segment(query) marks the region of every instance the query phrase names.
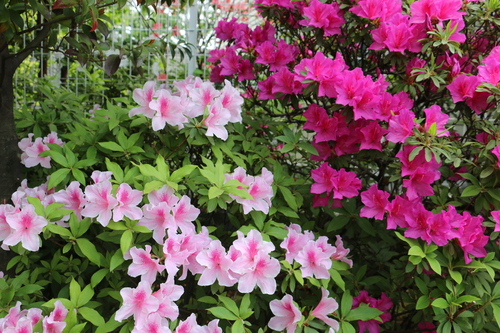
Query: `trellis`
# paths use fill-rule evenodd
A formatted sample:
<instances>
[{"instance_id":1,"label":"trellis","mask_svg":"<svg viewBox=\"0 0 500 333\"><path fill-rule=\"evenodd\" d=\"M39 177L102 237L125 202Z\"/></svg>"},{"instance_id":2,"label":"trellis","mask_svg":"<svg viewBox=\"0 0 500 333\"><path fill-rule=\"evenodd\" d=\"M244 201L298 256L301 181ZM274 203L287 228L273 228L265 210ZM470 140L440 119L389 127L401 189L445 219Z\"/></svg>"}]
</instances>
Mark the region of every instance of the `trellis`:
<instances>
[{"instance_id":1,"label":"trellis","mask_svg":"<svg viewBox=\"0 0 500 333\"><path fill-rule=\"evenodd\" d=\"M143 13L131 2L126 8L107 14L113 23L107 41L109 45L109 50L105 51L104 55L117 54L119 50L127 45L137 44L155 38L155 33L168 40L176 41L183 40L190 44L191 58L184 56L179 51L173 58L166 49L166 54L163 62L151 54L145 58L143 67L145 71L142 80L156 79L168 83L194 74L207 78L209 73L207 59L210 51L216 47L215 34L214 28L219 20L235 17L254 26L258 24L258 15L249 2L251 0L214 0L201 2L197 0L194 5L182 9L174 4L170 7L162 6L157 6L157 15L153 15L154 21L145 20ZM70 59L59 52L44 51L43 47L40 52L35 53L26 60L18 71L15 78L15 84L17 88L17 103L30 103L33 95L36 94L36 78L44 78L57 87L67 87L77 94L85 93L96 78L104 80L107 75L101 70L90 74L77 61ZM120 67L131 75L135 74L130 60L125 57L121 62Z\"/></svg>"}]
</instances>

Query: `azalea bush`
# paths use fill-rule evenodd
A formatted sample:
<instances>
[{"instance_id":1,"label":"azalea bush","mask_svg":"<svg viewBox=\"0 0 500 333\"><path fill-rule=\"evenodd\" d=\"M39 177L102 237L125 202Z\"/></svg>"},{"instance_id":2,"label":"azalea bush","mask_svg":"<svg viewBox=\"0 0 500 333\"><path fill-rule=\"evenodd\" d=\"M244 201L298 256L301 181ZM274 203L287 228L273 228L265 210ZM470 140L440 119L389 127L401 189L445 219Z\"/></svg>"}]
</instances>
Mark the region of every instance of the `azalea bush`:
<instances>
[{"instance_id":1,"label":"azalea bush","mask_svg":"<svg viewBox=\"0 0 500 333\"><path fill-rule=\"evenodd\" d=\"M500 300L498 236L500 229L500 131L498 122L500 91L499 1L420 0L411 2L362 0L322 2L258 1L256 5L265 22L254 29L233 19L219 22L215 30L222 47L211 52L211 82L192 77L167 86L147 80L128 97L109 99L106 104L89 108L81 105L69 92L65 99L76 106L59 113L65 103L46 90L43 112L35 111L17 126L24 137L19 144L27 177L9 202L0 206L0 237L3 249L16 253L0 280L1 331L70 332L360 332L497 332L500 326Z\"/></svg>"}]
</instances>

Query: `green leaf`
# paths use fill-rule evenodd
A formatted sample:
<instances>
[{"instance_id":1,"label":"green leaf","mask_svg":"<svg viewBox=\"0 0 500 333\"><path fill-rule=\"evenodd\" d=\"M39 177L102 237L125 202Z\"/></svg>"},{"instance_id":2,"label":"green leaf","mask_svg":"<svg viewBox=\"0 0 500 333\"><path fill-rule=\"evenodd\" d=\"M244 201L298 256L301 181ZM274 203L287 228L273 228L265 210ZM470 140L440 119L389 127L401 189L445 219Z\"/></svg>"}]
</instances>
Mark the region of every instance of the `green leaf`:
<instances>
[{"instance_id":1,"label":"green leaf","mask_svg":"<svg viewBox=\"0 0 500 333\"><path fill-rule=\"evenodd\" d=\"M203 303L212 304L217 304L217 300L214 298L210 296L204 296L200 298L199 297L198 301Z\"/></svg>"},{"instance_id":2,"label":"green leaf","mask_svg":"<svg viewBox=\"0 0 500 333\"><path fill-rule=\"evenodd\" d=\"M437 260L433 258L429 257L426 257L426 259L434 272L435 272L439 275L441 275L441 266Z\"/></svg>"},{"instance_id":3,"label":"green leaf","mask_svg":"<svg viewBox=\"0 0 500 333\"><path fill-rule=\"evenodd\" d=\"M122 253L121 250L117 250L113 255L111 258L110 262L110 266L109 270L112 271L113 271L124 262L124 258Z\"/></svg>"},{"instance_id":4,"label":"green leaf","mask_svg":"<svg viewBox=\"0 0 500 333\"><path fill-rule=\"evenodd\" d=\"M282 186L278 186L278 187L284 198L287 203L292 210L297 211L298 209L298 207L294 196L291 191L287 188Z\"/></svg>"},{"instance_id":5,"label":"green leaf","mask_svg":"<svg viewBox=\"0 0 500 333\"><path fill-rule=\"evenodd\" d=\"M227 297L223 296L219 296L219 300L224 304L227 309L237 316L239 316L239 310L235 302L231 299Z\"/></svg>"},{"instance_id":6,"label":"green leaf","mask_svg":"<svg viewBox=\"0 0 500 333\"><path fill-rule=\"evenodd\" d=\"M63 181L70 171L70 169L64 168L62 169L60 169L51 174L49 180L47 187L51 189L52 188L54 188Z\"/></svg>"},{"instance_id":7,"label":"green leaf","mask_svg":"<svg viewBox=\"0 0 500 333\"><path fill-rule=\"evenodd\" d=\"M32 294L45 288L42 286L34 284L29 284L20 288L15 291L15 295L19 297L22 296Z\"/></svg>"},{"instance_id":8,"label":"green leaf","mask_svg":"<svg viewBox=\"0 0 500 333\"><path fill-rule=\"evenodd\" d=\"M441 298L437 298L432 302L432 306L443 309L445 309L449 307L449 304L445 299Z\"/></svg>"},{"instance_id":9,"label":"green leaf","mask_svg":"<svg viewBox=\"0 0 500 333\"><path fill-rule=\"evenodd\" d=\"M70 283L69 289L70 293L70 299L72 303L76 306L77 306L77 302L79 297L81 293L81 288L79 284L76 280L72 279Z\"/></svg>"},{"instance_id":10,"label":"green leaf","mask_svg":"<svg viewBox=\"0 0 500 333\"><path fill-rule=\"evenodd\" d=\"M103 317L95 310L91 308L86 307L78 308L78 312L82 315L82 317L90 322L95 326L99 327L105 324L105 321Z\"/></svg>"},{"instance_id":11,"label":"green leaf","mask_svg":"<svg viewBox=\"0 0 500 333\"><path fill-rule=\"evenodd\" d=\"M208 311L212 313L215 317L222 319L232 320L236 320L239 318L238 317L234 315L234 314L224 307L212 307L214 308L209 308Z\"/></svg>"},{"instance_id":12,"label":"green leaf","mask_svg":"<svg viewBox=\"0 0 500 333\"><path fill-rule=\"evenodd\" d=\"M341 300L341 304L340 309L341 315L344 319L350 312L352 307L352 303L353 299L348 290L344 292Z\"/></svg>"},{"instance_id":13,"label":"green leaf","mask_svg":"<svg viewBox=\"0 0 500 333\"><path fill-rule=\"evenodd\" d=\"M56 224L53 224L49 223L46 227L48 230L55 234L60 234L58 235L65 236L71 238L73 238L73 236L70 231L66 228L60 226Z\"/></svg>"},{"instance_id":14,"label":"green leaf","mask_svg":"<svg viewBox=\"0 0 500 333\"><path fill-rule=\"evenodd\" d=\"M461 274L457 271L449 270L449 273L452 278L457 284L461 284L463 280L463 278Z\"/></svg>"},{"instance_id":15,"label":"green leaf","mask_svg":"<svg viewBox=\"0 0 500 333\"><path fill-rule=\"evenodd\" d=\"M186 165L173 172L169 178L169 180L173 182L177 182L183 178L184 178L191 174L197 167L196 165Z\"/></svg>"},{"instance_id":16,"label":"green leaf","mask_svg":"<svg viewBox=\"0 0 500 333\"><path fill-rule=\"evenodd\" d=\"M482 191L482 187L481 186L474 185L466 187L462 193L461 197L466 197L477 196Z\"/></svg>"},{"instance_id":17,"label":"green leaf","mask_svg":"<svg viewBox=\"0 0 500 333\"><path fill-rule=\"evenodd\" d=\"M131 230L126 230L122 235L121 239L120 240L120 248L122 252L122 253L126 253L132 246L133 242L133 235Z\"/></svg>"},{"instance_id":18,"label":"green leaf","mask_svg":"<svg viewBox=\"0 0 500 333\"><path fill-rule=\"evenodd\" d=\"M492 307L495 320L496 321L498 326L500 327L500 308L497 304L493 303L490 303L491 307Z\"/></svg>"},{"instance_id":19,"label":"green leaf","mask_svg":"<svg viewBox=\"0 0 500 333\"><path fill-rule=\"evenodd\" d=\"M81 292L78 298L76 305L77 307L81 307L85 305L91 300L94 295L94 291L91 285L87 285Z\"/></svg>"},{"instance_id":20,"label":"green leaf","mask_svg":"<svg viewBox=\"0 0 500 333\"><path fill-rule=\"evenodd\" d=\"M356 333L356 331L353 325L348 322L344 321L343 320L340 324L341 332L344 333Z\"/></svg>"},{"instance_id":21,"label":"green leaf","mask_svg":"<svg viewBox=\"0 0 500 333\"><path fill-rule=\"evenodd\" d=\"M90 261L99 266L101 266L101 257L102 255L97 252L95 245L91 243L88 239L82 238L77 238L76 241L78 246L81 251Z\"/></svg>"},{"instance_id":22,"label":"green leaf","mask_svg":"<svg viewBox=\"0 0 500 333\"><path fill-rule=\"evenodd\" d=\"M420 297L419 298L416 305L416 309L419 310L427 308L430 305L431 301L428 296L424 295Z\"/></svg>"},{"instance_id":23,"label":"green leaf","mask_svg":"<svg viewBox=\"0 0 500 333\"><path fill-rule=\"evenodd\" d=\"M93 274L91 278L91 286L95 288L103 279L109 272L109 270L105 268L103 268Z\"/></svg>"},{"instance_id":24,"label":"green leaf","mask_svg":"<svg viewBox=\"0 0 500 333\"><path fill-rule=\"evenodd\" d=\"M343 280L341 275L334 269L330 269L329 271L330 275L333 280L337 285L339 287L344 291L345 291L345 283Z\"/></svg>"},{"instance_id":25,"label":"green leaf","mask_svg":"<svg viewBox=\"0 0 500 333\"><path fill-rule=\"evenodd\" d=\"M243 321L244 320L238 319L240 320L235 321L231 328L231 332L234 333L240 333L245 332Z\"/></svg>"},{"instance_id":26,"label":"green leaf","mask_svg":"<svg viewBox=\"0 0 500 333\"><path fill-rule=\"evenodd\" d=\"M208 192L208 198L211 199L218 197L225 192L221 189L215 186L214 186L210 188Z\"/></svg>"},{"instance_id":27,"label":"green leaf","mask_svg":"<svg viewBox=\"0 0 500 333\"><path fill-rule=\"evenodd\" d=\"M72 327L70 331L67 333L80 333L85 327L87 323L83 323L76 325Z\"/></svg>"},{"instance_id":28,"label":"green leaf","mask_svg":"<svg viewBox=\"0 0 500 333\"><path fill-rule=\"evenodd\" d=\"M241 301L239 308L239 312L240 314L244 313L248 311L251 303L250 298L250 293L249 295L248 293L244 295ZM247 318L242 318L245 319Z\"/></svg>"},{"instance_id":29,"label":"green leaf","mask_svg":"<svg viewBox=\"0 0 500 333\"><path fill-rule=\"evenodd\" d=\"M461 304L462 303L469 303L478 301L479 299L478 297L470 295L465 295L461 296L457 299L456 299L455 303Z\"/></svg>"},{"instance_id":30,"label":"green leaf","mask_svg":"<svg viewBox=\"0 0 500 333\"><path fill-rule=\"evenodd\" d=\"M426 257L426 255L423 251L420 246L416 245L418 246L413 246L409 249L408 254L408 255L412 255L417 256L424 258Z\"/></svg>"},{"instance_id":31,"label":"green leaf","mask_svg":"<svg viewBox=\"0 0 500 333\"><path fill-rule=\"evenodd\" d=\"M99 145L104 148L109 150L114 151L124 152L124 149L119 145L115 142L99 142Z\"/></svg>"},{"instance_id":32,"label":"green leaf","mask_svg":"<svg viewBox=\"0 0 500 333\"><path fill-rule=\"evenodd\" d=\"M364 303L361 303L359 307L352 309L349 313L345 318L346 321L353 321L360 320L365 321L377 318L377 317L383 313L383 312L377 309L378 308L373 308L368 305Z\"/></svg>"}]
</instances>

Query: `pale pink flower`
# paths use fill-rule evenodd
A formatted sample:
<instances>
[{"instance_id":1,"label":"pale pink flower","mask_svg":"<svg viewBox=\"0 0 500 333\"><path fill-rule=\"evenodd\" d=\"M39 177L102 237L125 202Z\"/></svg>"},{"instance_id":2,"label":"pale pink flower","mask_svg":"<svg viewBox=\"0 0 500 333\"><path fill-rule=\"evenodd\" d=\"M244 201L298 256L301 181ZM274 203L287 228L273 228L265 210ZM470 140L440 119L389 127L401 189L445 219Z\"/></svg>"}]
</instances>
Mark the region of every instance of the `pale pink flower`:
<instances>
[{"instance_id":1,"label":"pale pink flower","mask_svg":"<svg viewBox=\"0 0 500 333\"><path fill-rule=\"evenodd\" d=\"M50 156L44 157L40 157L39 154L45 151L50 150L50 148L42 142L42 138L36 138L32 145L26 148L21 156L21 161L27 168L33 167L39 164L45 168L49 168L52 166L50 165L51 157Z\"/></svg>"},{"instance_id":2,"label":"pale pink flower","mask_svg":"<svg viewBox=\"0 0 500 333\"><path fill-rule=\"evenodd\" d=\"M197 262L205 268L198 282L199 285L204 286L213 285L216 279L221 286L232 286L238 281L230 274L230 269L233 262L227 255L219 240L212 240L207 249L202 250L196 257Z\"/></svg>"},{"instance_id":3,"label":"pale pink flower","mask_svg":"<svg viewBox=\"0 0 500 333\"><path fill-rule=\"evenodd\" d=\"M328 297L330 292L322 287L321 289L322 293L322 297L318 305L312 310L311 315L312 315L326 323L330 327L335 331L339 331L339 323L335 320L328 317L328 315L333 313L338 308L338 304L336 300Z\"/></svg>"},{"instance_id":4,"label":"pale pink flower","mask_svg":"<svg viewBox=\"0 0 500 333\"><path fill-rule=\"evenodd\" d=\"M153 117L156 111L149 107L149 104L152 100L155 93L155 81L149 81L144 84L143 89L138 88L134 89L133 94L133 98L136 103L141 106L134 108L129 111L129 117L131 117L138 114L142 114L149 118Z\"/></svg>"},{"instance_id":5,"label":"pale pink flower","mask_svg":"<svg viewBox=\"0 0 500 333\"><path fill-rule=\"evenodd\" d=\"M196 321L196 317L194 313L193 313L184 321L180 321L175 331L175 333L189 333L194 332L195 329L199 328L199 326Z\"/></svg>"},{"instance_id":6,"label":"pale pink flower","mask_svg":"<svg viewBox=\"0 0 500 333\"><path fill-rule=\"evenodd\" d=\"M331 254L325 253L318 245L315 241L310 240L298 254L295 259L295 260L301 264L301 271L303 277L315 277L319 279L327 279L331 277L328 271L332 265L331 257L330 259Z\"/></svg>"},{"instance_id":7,"label":"pale pink flower","mask_svg":"<svg viewBox=\"0 0 500 333\"><path fill-rule=\"evenodd\" d=\"M122 305L115 315L115 320L119 322L133 315L137 328L141 328L146 325L149 314L156 312L158 310L160 303L156 297L152 296L151 291L151 285L143 281L142 280L136 288L124 288L120 291L123 301Z\"/></svg>"},{"instance_id":8,"label":"pale pink flower","mask_svg":"<svg viewBox=\"0 0 500 333\"><path fill-rule=\"evenodd\" d=\"M112 185L107 179L106 181L102 181L93 185L88 185L85 189L85 195L87 199L87 203L81 213L85 217L98 218L96 219L102 226L106 227L111 219L112 211L118 204L118 200L111 195Z\"/></svg>"},{"instance_id":9,"label":"pale pink flower","mask_svg":"<svg viewBox=\"0 0 500 333\"><path fill-rule=\"evenodd\" d=\"M275 300L271 301L269 305L271 310L275 316L271 318L268 324L268 327L276 331L282 331L286 328L287 333L291 333L295 332L297 324L301 319L302 315L298 307L294 304L293 299L291 295L286 294L281 300Z\"/></svg>"},{"instance_id":10,"label":"pale pink flower","mask_svg":"<svg viewBox=\"0 0 500 333\"><path fill-rule=\"evenodd\" d=\"M177 228L173 217L171 213L172 207L166 202L160 202L157 204L147 204L142 207L143 211L143 217L139 220L138 225L146 227L153 231L153 238L158 244L162 244L166 233L166 229L170 228L176 230Z\"/></svg>"},{"instance_id":11,"label":"pale pink flower","mask_svg":"<svg viewBox=\"0 0 500 333\"><path fill-rule=\"evenodd\" d=\"M128 268L128 275L134 277L141 276L141 280L151 285L155 282L157 274L162 272L165 268L165 266L159 264L159 259L153 259L151 256L151 246L146 244L145 249L139 249L134 246L129 251L129 255L133 262Z\"/></svg>"},{"instance_id":12,"label":"pale pink flower","mask_svg":"<svg viewBox=\"0 0 500 333\"><path fill-rule=\"evenodd\" d=\"M67 186L65 190L61 190L53 194L55 202L62 203L64 204L63 208L67 209L75 213L79 220L83 219L82 218L81 213L87 201L86 200L83 192L80 187L80 183L77 181L73 181Z\"/></svg>"},{"instance_id":13,"label":"pale pink flower","mask_svg":"<svg viewBox=\"0 0 500 333\"><path fill-rule=\"evenodd\" d=\"M171 333L171 330L169 328L169 324L167 319L163 318L159 315L157 313L153 313L148 316L143 326L139 328L139 327L135 326L131 333Z\"/></svg>"},{"instance_id":14,"label":"pale pink flower","mask_svg":"<svg viewBox=\"0 0 500 333\"><path fill-rule=\"evenodd\" d=\"M208 81L209 82L204 82L197 88L191 89L189 92L189 96L193 102L193 107L185 115L191 118L194 118L198 116L203 115L206 107L213 103L213 100L220 95L220 92L214 87L213 83Z\"/></svg>"},{"instance_id":15,"label":"pale pink flower","mask_svg":"<svg viewBox=\"0 0 500 333\"><path fill-rule=\"evenodd\" d=\"M139 220L143 215L142 210L137 206L142 200L142 191L132 189L129 184L125 183L121 183L116 192L116 199L118 200L118 204L113 210L113 218L114 222L122 220L124 216L128 217L132 220Z\"/></svg>"},{"instance_id":16,"label":"pale pink flower","mask_svg":"<svg viewBox=\"0 0 500 333\"><path fill-rule=\"evenodd\" d=\"M181 98L177 96L173 96L167 89L161 89L155 93L156 99L153 99L149 104L150 108L156 111L156 112L152 118L152 127L154 131L158 131L164 128L166 124L176 126L180 129L184 128L184 123L189 122L183 113L184 109L181 103Z\"/></svg>"},{"instance_id":17,"label":"pale pink flower","mask_svg":"<svg viewBox=\"0 0 500 333\"><path fill-rule=\"evenodd\" d=\"M169 276L165 283L160 284L160 289L152 294L157 298L160 304L158 309L156 313L162 317L168 318L173 321L177 319L179 315L179 310L177 304L174 302L180 299L184 292L184 288L179 285L175 285L173 276Z\"/></svg>"},{"instance_id":18,"label":"pale pink flower","mask_svg":"<svg viewBox=\"0 0 500 333\"><path fill-rule=\"evenodd\" d=\"M173 206L172 211L174 222L183 232L187 232L188 230L195 231L195 227L193 223L199 215L200 210L192 205L189 197L184 195L177 203Z\"/></svg>"},{"instance_id":19,"label":"pale pink flower","mask_svg":"<svg viewBox=\"0 0 500 333\"><path fill-rule=\"evenodd\" d=\"M105 171L103 172L101 171L96 170L92 172L91 177L91 179L95 182L93 183L97 183L105 181L110 180L112 176L112 172L110 171Z\"/></svg>"},{"instance_id":20,"label":"pale pink flower","mask_svg":"<svg viewBox=\"0 0 500 333\"><path fill-rule=\"evenodd\" d=\"M216 98L220 100L223 108L227 109L230 114L229 122L234 123L241 123L242 119L241 113L242 111L241 106L244 102L243 98L237 89L232 86L230 81L226 80L224 82L225 86L220 93L220 96Z\"/></svg>"},{"instance_id":21,"label":"pale pink flower","mask_svg":"<svg viewBox=\"0 0 500 333\"><path fill-rule=\"evenodd\" d=\"M41 243L39 236L43 229L48 223L43 217L36 214L34 206L30 205L25 205L19 212L12 214L6 214L6 221L12 229L14 231L4 239L3 244L8 246L12 246L21 242L22 247L30 251L38 251Z\"/></svg>"},{"instance_id":22,"label":"pale pink flower","mask_svg":"<svg viewBox=\"0 0 500 333\"><path fill-rule=\"evenodd\" d=\"M46 144L53 143L51 144L56 144L62 147L63 147L64 143L58 136L56 132L52 131L50 134L43 138L43 142Z\"/></svg>"},{"instance_id":23,"label":"pale pink flower","mask_svg":"<svg viewBox=\"0 0 500 333\"><path fill-rule=\"evenodd\" d=\"M150 204L157 205L161 202L166 202L169 207L173 207L179 200L179 199L175 194L175 190L167 185L164 185L163 187L158 190L152 191L148 194L148 199L150 203Z\"/></svg>"},{"instance_id":24,"label":"pale pink flower","mask_svg":"<svg viewBox=\"0 0 500 333\"><path fill-rule=\"evenodd\" d=\"M336 235L335 250L335 252L331 255L331 259L334 260L338 260L346 263L352 268L353 264L352 260L347 258L348 253L349 255L350 249L345 249L340 235Z\"/></svg>"},{"instance_id":25,"label":"pale pink flower","mask_svg":"<svg viewBox=\"0 0 500 333\"><path fill-rule=\"evenodd\" d=\"M60 333L65 329L66 325L65 319L68 313L68 311L64 306L60 300L57 300L54 304L55 307L48 317L44 317L42 322L43 332L46 333Z\"/></svg>"},{"instance_id":26,"label":"pale pink flower","mask_svg":"<svg viewBox=\"0 0 500 333\"><path fill-rule=\"evenodd\" d=\"M222 329L218 326L219 320L220 319L213 319L215 320L210 321L208 325L204 326L199 326L194 329L193 329L192 333L223 333Z\"/></svg>"},{"instance_id":27,"label":"pale pink flower","mask_svg":"<svg viewBox=\"0 0 500 333\"><path fill-rule=\"evenodd\" d=\"M310 240L314 240L314 234L309 231L305 231L303 234L300 226L296 224L291 224L289 227L285 226L288 231L288 235L287 236L280 245L280 247L286 250L285 260L292 265L294 260L297 255L307 243Z\"/></svg>"},{"instance_id":28,"label":"pale pink flower","mask_svg":"<svg viewBox=\"0 0 500 333\"><path fill-rule=\"evenodd\" d=\"M228 137L228 133L225 127L228 123L231 117L231 113L227 109L223 108L221 100L216 100L210 105L208 117L203 121L203 125L207 126L206 136L215 136L225 141Z\"/></svg>"}]
</instances>

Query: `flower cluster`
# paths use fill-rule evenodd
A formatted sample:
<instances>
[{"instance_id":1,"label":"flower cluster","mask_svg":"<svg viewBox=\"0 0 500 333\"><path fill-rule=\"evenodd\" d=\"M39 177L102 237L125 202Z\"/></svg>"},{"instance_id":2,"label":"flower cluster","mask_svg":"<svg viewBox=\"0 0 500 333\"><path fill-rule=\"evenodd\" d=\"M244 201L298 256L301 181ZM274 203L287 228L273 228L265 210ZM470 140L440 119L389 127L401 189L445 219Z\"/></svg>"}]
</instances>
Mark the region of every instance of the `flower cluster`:
<instances>
[{"instance_id":1,"label":"flower cluster","mask_svg":"<svg viewBox=\"0 0 500 333\"><path fill-rule=\"evenodd\" d=\"M237 180L247 188L244 188L240 186L238 188L247 192L251 197L251 199L244 199L236 195L230 195L230 197L243 206L244 215L253 210L260 211L266 214L268 213L271 206L271 199L273 196L273 190L271 186L273 182L273 174L265 168L263 168L261 176L253 176L247 175L245 170L241 167L237 167L232 174L226 174L225 177L226 182L233 180Z\"/></svg>"},{"instance_id":2,"label":"flower cluster","mask_svg":"<svg viewBox=\"0 0 500 333\"><path fill-rule=\"evenodd\" d=\"M129 112L129 117L140 114L152 119L152 127L154 131L159 131L167 125L176 126L181 129L193 119L203 116L201 124L207 128L206 136L216 136L224 140L229 136L225 126L229 123L241 122L241 107L243 100L238 91L233 87L229 81L225 81L225 86L221 91L217 90L211 82L204 82L199 78L189 77L183 81L174 82L177 89L176 93L164 88L156 89L154 81L148 81L142 89L135 89L133 95L134 101L140 105Z\"/></svg>"},{"instance_id":3,"label":"flower cluster","mask_svg":"<svg viewBox=\"0 0 500 333\"><path fill-rule=\"evenodd\" d=\"M316 241L314 234L309 231L302 232L301 227L295 223L286 228L289 231L287 236L279 246L286 250L286 255L285 260L292 264L296 261L301 264L302 277L314 277L320 279L327 279L331 276L328 271L332 265L332 260L343 261L352 267L352 260L347 258L349 250L344 248L341 237L337 235L337 240L334 246L330 245L326 236L320 236Z\"/></svg>"},{"instance_id":4,"label":"flower cluster","mask_svg":"<svg viewBox=\"0 0 500 333\"><path fill-rule=\"evenodd\" d=\"M47 156L43 157L38 155L41 153L50 149L46 144L56 144L62 147L64 143L58 136L56 132L51 132L49 135L43 138L37 138L33 141L34 134L32 133L28 134L28 138L22 139L18 144L18 145L22 152L21 158L21 162L28 168L34 167L39 164L45 168L51 168L50 162L52 157Z\"/></svg>"},{"instance_id":5,"label":"flower cluster","mask_svg":"<svg viewBox=\"0 0 500 333\"><path fill-rule=\"evenodd\" d=\"M31 308L28 310L21 310L21 302L17 302L16 305L9 309L9 313L4 318L0 318L0 332L32 332L35 325L42 319L42 326L43 332L62 333L66 325L65 319L68 313L68 311L59 300L54 303L54 310L47 316L42 316L42 310L37 308Z\"/></svg>"}]
</instances>

